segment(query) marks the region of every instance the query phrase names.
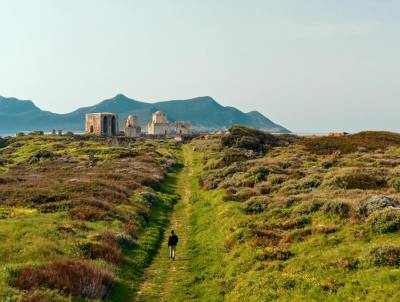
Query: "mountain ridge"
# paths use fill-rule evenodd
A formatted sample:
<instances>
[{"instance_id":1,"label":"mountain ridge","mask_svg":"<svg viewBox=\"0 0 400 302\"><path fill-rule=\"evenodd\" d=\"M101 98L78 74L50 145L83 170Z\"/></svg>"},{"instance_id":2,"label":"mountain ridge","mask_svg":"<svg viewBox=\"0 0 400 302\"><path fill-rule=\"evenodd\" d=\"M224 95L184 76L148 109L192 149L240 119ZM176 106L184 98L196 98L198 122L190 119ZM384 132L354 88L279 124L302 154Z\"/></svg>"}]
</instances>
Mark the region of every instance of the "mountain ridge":
<instances>
[{"instance_id":1,"label":"mountain ridge","mask_svg":"<svg viewBox=\"0 0 400 302\"><path fill-rule=\"evenodd\" d=\"M85 114L96 112L112 112L120 115L120 125L126 119L129 114L137 115L142 126L146 125L147 121L151 119L151 114L158 110L166 112L170 121L188 120L192 122L195 130L214 130L225 129L234 124L241 124L272 132L289 133L289 130L273 122L258 111L253 111L245 113L234 107L221 105L216 100L209 96L204 96L187 99L160 101L153 103L149 103L132 99L122 94L117 94L115 97L104 100L95 105L82 107L68 113L62 114L41 110L32 100L21 100L12 97L8 98L0 96L0 131L21 131L61 129L75 131L84 131L84 126Z\"/></svg>"}]
</instances>

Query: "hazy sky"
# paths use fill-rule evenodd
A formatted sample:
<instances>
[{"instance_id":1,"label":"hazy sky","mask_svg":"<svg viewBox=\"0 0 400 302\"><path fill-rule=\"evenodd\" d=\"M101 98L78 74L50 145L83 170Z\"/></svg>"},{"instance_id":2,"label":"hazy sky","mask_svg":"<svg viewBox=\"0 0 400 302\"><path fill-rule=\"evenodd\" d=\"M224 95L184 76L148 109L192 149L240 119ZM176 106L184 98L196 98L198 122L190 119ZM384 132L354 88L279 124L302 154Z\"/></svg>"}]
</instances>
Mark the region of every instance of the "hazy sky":
<instances>
[{"instance_id":1,"label":"hazy sky","mask_svg":"<svg viewBox=\"0 0 400 302\"><path fill-rule=\"evenodd\" d=\"M244 111L258 110L275 121L294 131L319 132L334 130L354 131L364 129L400 130L400 0L142 0L0 0L0 95L33 100L40 108L60 113L72 111L78 107L95 104L120 92L137 100L154 101L210 95L222 104L234 106Z\"/></svg>"}]
</instances>

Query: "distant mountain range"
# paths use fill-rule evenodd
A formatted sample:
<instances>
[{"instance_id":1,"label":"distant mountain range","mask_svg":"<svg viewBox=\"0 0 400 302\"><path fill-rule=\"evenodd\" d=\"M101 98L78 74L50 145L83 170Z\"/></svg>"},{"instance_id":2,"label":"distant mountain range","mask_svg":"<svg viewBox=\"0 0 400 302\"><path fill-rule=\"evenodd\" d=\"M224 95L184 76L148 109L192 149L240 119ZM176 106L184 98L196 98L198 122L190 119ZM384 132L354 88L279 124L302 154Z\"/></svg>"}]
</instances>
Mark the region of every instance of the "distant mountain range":
<instances>
[{"instance_id":1,"label":"distant mountain range","mask_svg":"<svg viewBox=\"0 0 400 302\"><path fill-rule=\"evenodd\" d=\"M35 105L32 101L13 98L0 97L0 131L27 131L38 130L49 131L53 129L62 129L66 131L84 131L85 113L102 112L111 112L119 114L121 127L123 122L129 114L138 116L141 124L144 128L151 118L151 114L158 110L166 112L168 118L171 122L183 120L191 121L195 130L214 130L225 129L234 124L246 125L274 133L289 133L290 131L283 127L274 123L259 112L255 111L245 113L233 107L224 107L208 96L184 100L176 100L153 103L140 102L119 94L113 98L105 100L94 106L80 108L70 113L64 114L58 114L42 110Z\"/></svg>"}]
</instances>

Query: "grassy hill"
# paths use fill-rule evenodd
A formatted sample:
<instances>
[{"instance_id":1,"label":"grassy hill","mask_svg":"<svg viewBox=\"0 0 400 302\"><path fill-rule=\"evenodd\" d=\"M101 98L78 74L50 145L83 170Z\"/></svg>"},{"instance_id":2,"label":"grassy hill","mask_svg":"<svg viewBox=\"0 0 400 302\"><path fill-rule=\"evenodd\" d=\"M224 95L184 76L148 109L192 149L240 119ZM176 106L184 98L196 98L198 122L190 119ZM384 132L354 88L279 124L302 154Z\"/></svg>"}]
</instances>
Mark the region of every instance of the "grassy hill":
<instances>
[{"instance_id":1,"label":"grassy hill","mask_svg":"<svg viewBox=\"0 0 400 302\"><path fill-rule=\"evenodd\" d=\"M398 134L386 132L363 132L347 137L324 137L304 138L291 135L273 135L241 126L234 126L226 136L194 141L184 145L166 141L145 141L122 147L112 147L107 140L78 136L51 136L12 138L0 140L0 301L8 301L255 301L399 301L398 284L400 277L400 142ZM173 227L179 236L177 261L168 258L167 234Z\"/></svg>"},{"instance_id":2,"label":"grassy hill","mask_svg":"<svg viewBox=\"0 0 400 302\"><path fill-rule=\"evenodd\" d=\"M162 232L168 221L168 214L177 197L163 188L172 178L166 174L177 168L179 151L174 143L163 142L138 144L130 147L111 147L106 140L67 136L61 137L46 136L15 138L7 140L0 149L0 262L0 301L83 301L106 298L115 301L128 301L132 295L143 270L157 249Z\"/></svg>"},{"instance_id":3,"label":"grassy hill","mask_svg":"<svg viewBox=\"0 0 400 302\"><path fill-rule=\"evenodd\" d=\"M203 188L215 197L209 206L215 220L209 220L204 213L198 222L207 223L207 227L196 235L205 239L216 237L224 239L216 244L214 257L222 260L210 263L206 274L199 272L202 277L199 286L213 286L219 289L212 297L216 301L396 301L400 299L397 287L400 277L400 176L398 167L400 163L400 141L392 139L398 134L369 132L359 134L352 138L321 138L301 140L287 146L269 148L265 156L239 148L223 147L219 139L194 142L194 148L197 155L198 177ZM327 145L325 141L335 142L348 152L331 152L331 144ZM392 137L390 144L382 145L382 140ZM321 152L324 145L330 152ZM359 145L358 149L351 148L354 144Z\"/></svg>"}]
</instances>

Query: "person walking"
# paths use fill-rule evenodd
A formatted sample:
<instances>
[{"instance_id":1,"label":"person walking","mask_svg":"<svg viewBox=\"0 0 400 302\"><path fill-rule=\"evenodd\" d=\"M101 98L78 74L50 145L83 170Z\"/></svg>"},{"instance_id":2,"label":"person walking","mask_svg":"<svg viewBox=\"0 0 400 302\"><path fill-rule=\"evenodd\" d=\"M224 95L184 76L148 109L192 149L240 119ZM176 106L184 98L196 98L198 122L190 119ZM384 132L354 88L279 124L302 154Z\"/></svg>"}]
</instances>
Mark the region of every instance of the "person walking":
<instances>
[{"instance_id":1,"label":"person walking","mask_svg":"<svg viewBox=\"0 0 400 302\"><path fill-rule=\"evenodd\" d=\"M174 232L174 230L172 230L168 240L168 245L170 253L170 258L175 261L176 253L176 248L178 241L178 237Z\"/></svg>"}]
</instances>

